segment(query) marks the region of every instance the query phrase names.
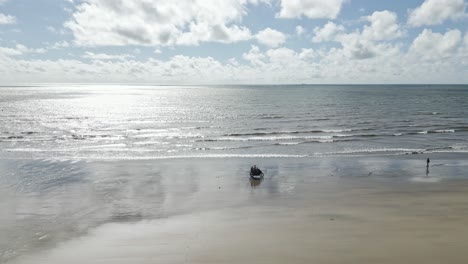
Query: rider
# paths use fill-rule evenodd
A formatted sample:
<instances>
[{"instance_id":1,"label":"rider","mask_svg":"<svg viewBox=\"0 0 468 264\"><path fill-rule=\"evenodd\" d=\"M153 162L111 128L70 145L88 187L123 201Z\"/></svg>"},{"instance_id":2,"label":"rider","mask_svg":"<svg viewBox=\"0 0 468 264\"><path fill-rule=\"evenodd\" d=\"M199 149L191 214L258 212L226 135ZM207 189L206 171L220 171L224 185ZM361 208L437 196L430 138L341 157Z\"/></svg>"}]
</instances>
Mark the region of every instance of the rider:
<instances>
[{"instance_id":1,"label":"rider","mask_svg":"<svg viewBox=\"0 0 468 264\"><path fill-rule=\"evenodd\" d=\"M255 175L259 175L263 172L255 165L254 164L251 168L251 174Z\"/></svg>"}]
</instances>

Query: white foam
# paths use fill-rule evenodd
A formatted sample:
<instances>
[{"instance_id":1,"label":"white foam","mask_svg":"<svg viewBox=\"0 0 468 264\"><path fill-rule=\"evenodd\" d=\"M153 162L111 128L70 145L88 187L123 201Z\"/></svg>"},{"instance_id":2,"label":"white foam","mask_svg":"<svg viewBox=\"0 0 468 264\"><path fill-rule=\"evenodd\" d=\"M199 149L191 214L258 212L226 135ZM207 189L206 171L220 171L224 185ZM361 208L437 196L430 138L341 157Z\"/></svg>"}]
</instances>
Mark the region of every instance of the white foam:
<instances>
[{"instance_id":1,"label":"white foam","mask_svg":"<svg viewBox=\"0 0 468 264\"><path fill-rule=\"evenodd\" d=\"M304 143L302 142L280 142L282 143L278 143L278 145L290 146L291 145L298 145Z\"/></svg>"},{"instance_id":2,"label":"white foam","mask_svg":"<svg viewBox=\"0 0 468 264\"><path fill-rule=\"evenodd\" d=\"M169 144L169 142L157 141L141 141L143 142L138 142L132 143L135 145L165 145Z\"/></svg>"},{"instance_id":3,"label":"white foam","mask_svg":"<svg viewBox=\"0 0 468 264\"><path fill-rule=\"evenodd\" d=\"M399 148L372 148L368 149L364 149L346 150L334 152L322 153L325 154L331 155L336 154L350 154L369 153L390 152L399 152L408 153L419 152L423 152L426 150L424 149L417 149Z\"/></svg>"},{"instance_id":4,"label":"white foam","mask_svg":"<svg viewBox=\"0 0 468 264\"><path fill-rule=\"evenodd\" d=\"M140 139L143 138L183 138L181 139L190 138L203 138L204 136L200 134L179 133L170 132L166 132L164 133L150 133L140 134L132 136L132 138Z\"/></svg>"},{"instance_id":5,"label":"white foam","mask_svg":"<svg viewBox=\"0 0 468 264\"><path fill-rule=\"evenodd\" d=\"M204 154L202 155L178 155L156 156L118 156L114 157L110 156L88 157L73 157L76 159L102 160L155 160L178 159L204 159L215 158L213 159L220 158L308 158L312 156L306 155L300 155L278 154Z\"/></svg>"},{"instance_id":6,"label":"white foam","mask_svg":"<svg viewBox=\"0 0 468 264\"><path fill-rule=\"evenodd\" d=\"M3 149L4 151L15 152L41 152L45 151L45 150L34 148L11 148L7 149Z\"/></svg>"},{"instance_id":7,"label":"white foam","mask_svg":"<svg viewBox=\"0 0 468 264\"><path fill-rule=\"evenodd\" d=\"M337 137L349 137L353 135L339 134L335 134L337 135L321 136L302 136L304 137L298 136L266 136L256 137L222 137L213 139L213 141L279 141L284 140L282 141L289 140L330 140Z\"/></svg>"},{"instance_id":8,"label":"white foam","mask_svg":"<svg viewBox=\"0 0 468 264\"><path fill-rule=\"evenodd\" d=\"M91 146L86 146L82 147L83 149L87 149L104 148L123 148L127 146L126 144L122 143L118 144L107 144Z\"/></svg>"},{"instance_id":9,"label":"white foam","mask_svg":"<svg viewBox=\"0 0 468 264\"><path fill-rule=\"evenodd\" d=\"M448 129L444 130L435 130L434 133L453 133L456 131L453 129Z\"/></svg>"},{"instance_id":10,"label":"white foam","mask_svg":"<svg viewBox=\"0 0 468 264\"><path fill-rule=\"evenodd\" d=\"M350 132L354 130L351 129L326 129L322 130L323 132L328 133L335 133Z\"/></svg>"}]
</instances>

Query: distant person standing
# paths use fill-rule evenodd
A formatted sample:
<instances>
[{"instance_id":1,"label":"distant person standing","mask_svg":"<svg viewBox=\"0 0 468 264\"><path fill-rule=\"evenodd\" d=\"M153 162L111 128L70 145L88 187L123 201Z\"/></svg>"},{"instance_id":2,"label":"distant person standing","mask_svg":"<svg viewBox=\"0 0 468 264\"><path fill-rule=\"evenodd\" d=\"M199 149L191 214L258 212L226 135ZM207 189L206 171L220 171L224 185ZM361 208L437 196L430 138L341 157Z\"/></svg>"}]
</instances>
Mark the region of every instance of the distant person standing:
<instances>
[{"instance_id":1,"label":"distant person standing","mask_svg":"<svg viewBox=\"0 0 468 264\"><path fill-rule=\"evenodd\" d=\"M428 157L427 159L427 168L428 168L430 163L430 159Z\"/></svg>"}]
</instances>

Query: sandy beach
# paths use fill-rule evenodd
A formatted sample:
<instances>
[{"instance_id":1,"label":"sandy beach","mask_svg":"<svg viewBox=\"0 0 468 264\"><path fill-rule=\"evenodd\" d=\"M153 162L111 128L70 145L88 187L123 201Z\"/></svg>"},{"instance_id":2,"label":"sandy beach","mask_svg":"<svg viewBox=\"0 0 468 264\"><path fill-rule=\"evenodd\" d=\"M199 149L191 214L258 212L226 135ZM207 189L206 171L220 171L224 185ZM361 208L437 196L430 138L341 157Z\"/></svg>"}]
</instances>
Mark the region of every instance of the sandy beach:
<instances>
[{"instance_id":1,"label":"sandy beach","mask_svg":"<svg viewBox=\"0 0 468 264\"><path fill-rule=\"evenodd\" d=\"M246 159L232 159L108 161L58 161L2 160L1 166L6 176L11 169L19 167L23 174L18 178L2 178L2 223L1 256L4 263L413 263L466 263L468 256L464 251L467 245L468 228L465 223L468 216L466 201L468 186L465 173L468 164L456 157L437 157L428 174L423 160L417 157L399 158L357 158L350 159L262 159L254 161L267 172L262 182L250 181L246 172L251 161ZM41 171L48 172L36 178L34 184L24 185L30 175L41 175Z\"/></svg>"}]
</instances>

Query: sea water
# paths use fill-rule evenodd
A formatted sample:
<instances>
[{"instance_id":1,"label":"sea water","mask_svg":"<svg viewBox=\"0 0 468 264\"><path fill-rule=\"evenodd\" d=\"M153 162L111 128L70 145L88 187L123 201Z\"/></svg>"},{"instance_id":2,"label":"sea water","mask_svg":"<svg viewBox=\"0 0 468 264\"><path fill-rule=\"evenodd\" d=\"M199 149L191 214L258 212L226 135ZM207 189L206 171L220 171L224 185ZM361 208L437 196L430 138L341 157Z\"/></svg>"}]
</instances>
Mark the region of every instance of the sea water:
<instances>
[{"instance_id":1,"label":"sea water","mask_svg":"<svg viewBox=\"0 0 468 264\"><path fill-rule=\"evenodd\" d=\"M150 229L160 230L158 219L169 222L181 215L196 215L200 212L239 208L239 220L247 219L246 206L257 212L259 204L267 204L268 212L260 222L273 219L286 208L295 207L300 211L314 200L318 207L303 214L328 215L327 207L320 202L339 199L342 190L354 191L349 179L360 179L353 187L370 184L369 190L374 190L373 181L401 181L403 185L436 183L452 179L466 179L468 140L468 86L401 86L395 85L339 86L194 86L81 85L0 87L0 263L26 263L22 257L31 258L32 263L63 263L71 260L67 252L59 262L36 257L58 248L69 241L79 241L88 234L93 234L118 222L126 224L117 230L130 234L143 233L143 238L109 251L120 254L120 259L108 258L104 263L126 262L132 256L128 249L148 248L147 231L137 228L152 222ZM249 182L248 170L252 164L258 164L266 173L262 182ZM95 257L90 251L72 247L73 255ZM178 245L187 238L183 232L171 244ZM166 240L150 235L151 241L165 244ZM106 249L84 243L90 249L101 252ZM156 263L169 263L157 253ZM326 193L324 201L311 196ZM430 169L425 167L428 155L432 160ZM396 185L392 183L383 187L386 192ZM108 240L106 235L97 238Z\"/></svg>"},{"instance_id":2,"label":"sea water","mask_svg":"<svg viewBox=\"0 0 468 264\"><path fill-rule=\"evenodd\" d=\"M158 86L116 85L43 85L39 86L0 87L0 158L42 158L141 159L189 157L296 157L400 155L405 154L443 152L468 152L468 86L436 85L360 85L326 86L312 85L238 86Z\"/></svg>"}]
</instances>

